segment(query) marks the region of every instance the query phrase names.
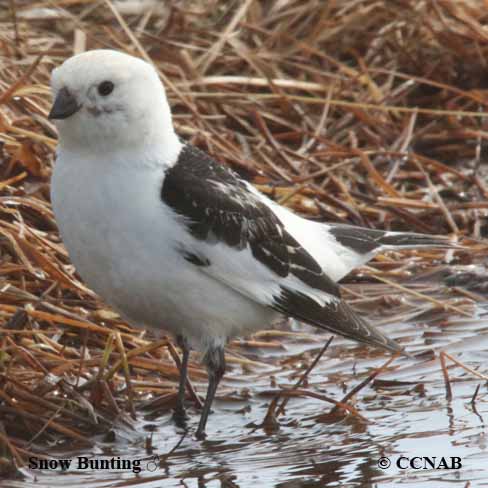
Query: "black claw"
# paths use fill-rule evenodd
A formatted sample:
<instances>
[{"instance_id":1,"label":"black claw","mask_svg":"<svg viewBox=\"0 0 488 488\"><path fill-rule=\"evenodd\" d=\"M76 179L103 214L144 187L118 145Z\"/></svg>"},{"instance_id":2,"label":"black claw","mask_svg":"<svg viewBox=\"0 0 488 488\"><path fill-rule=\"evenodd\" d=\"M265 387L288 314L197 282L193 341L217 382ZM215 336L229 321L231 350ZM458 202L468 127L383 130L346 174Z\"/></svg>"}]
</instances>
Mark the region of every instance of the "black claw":
<instances>
[{"instance_id":1,"label":"black claw","mask_svg":"<svg viewBox=\"0 0 488 488\"><path fill-rule=\"evenodd\" d=\"M200 429L199 428L196 432L195 436L197 440L201 440L202 441L206 439L207 435L205 431L200 431Z\"/></svg>"},{"instance_id":2,"label":"black claw","mask_svg":"<svg viewBox=\"0 0 488 488\"><path fill-rule=\"evenodd\" d=\"M187 428L187 422L189 418L189 416L187 415L185 410L183 409L176 408L173 412L173 416L172 417L177 427L185 429Z\"/></svg>"},{"instance_id":3,"label":"black claw","mask_svg":"<svg viewBox=\"0 0 488 488\"><path fill-rule=\"evenodd\" d=\"M207 420L208 418L218 385L225 371L225 361L224 350L222 346L210 349L208 349L204 357L204 362L206 363L209 379L207 393L196 434L196 438L200 440L205 439L206 435L205 433Z\"/></svg>"}]
</instances>

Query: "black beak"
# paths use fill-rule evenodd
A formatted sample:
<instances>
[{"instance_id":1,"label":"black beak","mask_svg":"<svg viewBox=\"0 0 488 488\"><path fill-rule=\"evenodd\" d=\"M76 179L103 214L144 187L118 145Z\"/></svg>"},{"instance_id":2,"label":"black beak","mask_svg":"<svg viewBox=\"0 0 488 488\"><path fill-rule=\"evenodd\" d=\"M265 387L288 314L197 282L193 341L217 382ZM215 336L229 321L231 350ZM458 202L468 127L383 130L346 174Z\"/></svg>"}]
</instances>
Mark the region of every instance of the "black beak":
<instances>
[{"instance_id":1,"label":"black beak","mask_svg":"<svg viewBox=\"0 0 488 488\"><path fill-rule=\"evenodd\" d=\"M55 99L54 103L48 116L49 119L65 119L69 117L78 111L82 107L76 100L76 98L65 88L59 89L59 91Z\"/></svg>"}]
</instances>

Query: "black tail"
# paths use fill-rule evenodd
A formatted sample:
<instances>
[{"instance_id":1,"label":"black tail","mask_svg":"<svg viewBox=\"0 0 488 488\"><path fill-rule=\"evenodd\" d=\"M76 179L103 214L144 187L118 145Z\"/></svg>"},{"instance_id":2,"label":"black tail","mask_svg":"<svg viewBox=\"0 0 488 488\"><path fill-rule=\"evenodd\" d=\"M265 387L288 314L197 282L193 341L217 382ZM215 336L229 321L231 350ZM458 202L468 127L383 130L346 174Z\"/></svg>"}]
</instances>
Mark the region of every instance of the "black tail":
<instances>
[{"instance_id":1,"label":"black tail","mask_svg":"<svg viewBox=\"0 0 488 488\"><path fill-rule=\"evenodd\" d=\"M411 249L427 247L448 249L451 248L458 249L463 247L451 241L447 236L428 235L415 233L386 231L365 228L341 224L329 224L329 233L342 245L361 255L378 252L383 250L402 249Z\"/></svg>"},{"instance_id":2,"label":"black tail","mask_svg":"<svg viewBox=\"0 0 488 488\"><path fill-rule=\"evenodd\" d=\"M452 241L446 236L429 235L413 233L394 232L385 233L379 240L382 247L387 248L397 248L410 249L426 247L447 249L452 248L463 248L460 245Z\"/></svg>"}]
</instances>

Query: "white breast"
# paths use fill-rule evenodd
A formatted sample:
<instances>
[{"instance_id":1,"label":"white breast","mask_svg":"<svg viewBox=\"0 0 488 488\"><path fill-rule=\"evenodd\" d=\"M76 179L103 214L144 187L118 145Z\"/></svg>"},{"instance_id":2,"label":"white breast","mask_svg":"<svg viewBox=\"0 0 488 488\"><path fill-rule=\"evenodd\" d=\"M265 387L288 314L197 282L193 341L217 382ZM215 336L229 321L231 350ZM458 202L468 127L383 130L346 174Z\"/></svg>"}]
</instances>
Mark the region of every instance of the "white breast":
<instances>
[{"instance_id":1,"label":"white breast","mask_svg":"<svg viewBox=\"0 0 488 488\"><path fill-rule=\"evenodd\" d=\"M61 153L56 164L52 181L52 203L63 241L77 270L89 286L135 325L157 329L162 328L187 335L195 347L204 348L211 342L223 343L227 337L263 327L275 317L275 313L243 296L205 274L184 259L178 251L178 245L184 238L185 228L176 221L174 213L161 202L160 193L165 168L157 165L131 165L126 161L106 161L81 159Z\"/></svg>"}]
</instances>

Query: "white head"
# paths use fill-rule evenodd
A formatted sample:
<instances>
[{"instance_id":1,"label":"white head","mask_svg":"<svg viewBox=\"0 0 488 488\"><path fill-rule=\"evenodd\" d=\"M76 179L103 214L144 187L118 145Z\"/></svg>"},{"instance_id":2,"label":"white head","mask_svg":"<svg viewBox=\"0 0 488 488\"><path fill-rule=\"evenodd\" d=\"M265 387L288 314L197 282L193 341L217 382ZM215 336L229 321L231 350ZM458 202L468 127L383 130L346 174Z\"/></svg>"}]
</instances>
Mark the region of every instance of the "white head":
<instances>
[{"instance_id":1,"label":"white head","mask_svg":"<svg viewBox=\"0 0 488 488\"><path fill-rule=\"evenodd\" d=\"M58 129L60 149L80 151L92 148L98 152L109 152L121 149L152 145L167 147L180 146L173 128L171 114L164 88L154 67L142 60L120 52L109 50L93 50L69 58L52 72L51 83L54 102L49 118L54 119Z\"/></svg>"}]
</instances>

